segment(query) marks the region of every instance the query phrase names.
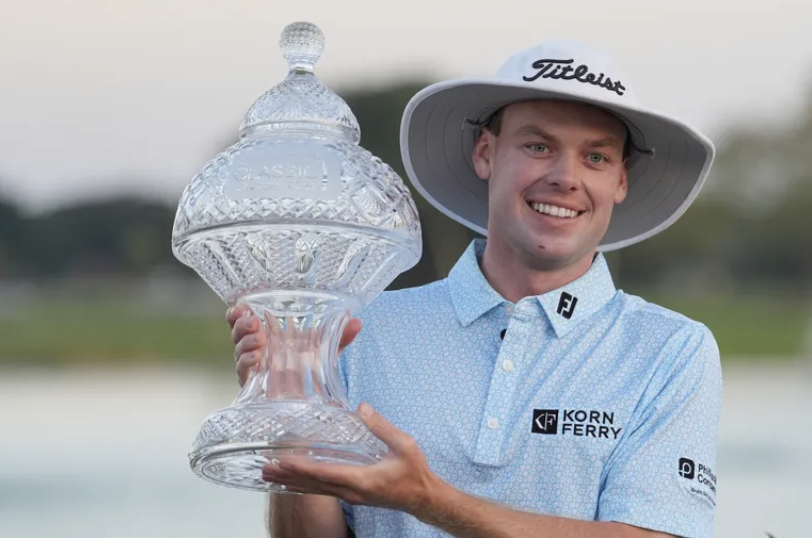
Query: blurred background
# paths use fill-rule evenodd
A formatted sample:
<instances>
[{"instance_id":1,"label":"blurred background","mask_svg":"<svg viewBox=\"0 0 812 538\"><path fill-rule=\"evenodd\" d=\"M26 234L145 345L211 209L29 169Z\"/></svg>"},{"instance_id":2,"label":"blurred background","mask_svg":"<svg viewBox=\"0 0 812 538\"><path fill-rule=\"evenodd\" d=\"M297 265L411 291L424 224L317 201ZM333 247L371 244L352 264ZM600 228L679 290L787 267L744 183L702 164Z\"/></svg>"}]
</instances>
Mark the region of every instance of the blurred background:
<instances>
[{"instance_id":1,"label":"blurred background","mask_svg":"<svg viewBox=\"0 0 812 538\"><path fill-rule=\"evenodd\" d=\"M812 4L801 0L570 1L538 4L512 0L477 5L462 1L199 0L7 0L0 4L0 537L263 537L263 495L215 487L192 476L185 456L203 418L236 396L233 355L222 302L195 276L172 257L169 240L178 197L201 164L236 140L238 124L253 101L287 74L276 42L283 26L298 19L314 21L326 32L327 46L316 73L347 100L361 123L363 145L403 174L397 141L401 113L410 96L430 82L456 76L490 76L512 52L552 37L583 40L618 56L643 103L695 124L718 144L718 160L701 197L679 222L654 239L608 256L618 287L704 321L717 335L723 358L725 394L719 451L717 537L810 537L808 515L812 506L812 87ZM393 287L418 285L444 276L474 236L430 207L414 190L425 231L424 257L417 267L398 278Z\"/></svg>"}]
</instances>

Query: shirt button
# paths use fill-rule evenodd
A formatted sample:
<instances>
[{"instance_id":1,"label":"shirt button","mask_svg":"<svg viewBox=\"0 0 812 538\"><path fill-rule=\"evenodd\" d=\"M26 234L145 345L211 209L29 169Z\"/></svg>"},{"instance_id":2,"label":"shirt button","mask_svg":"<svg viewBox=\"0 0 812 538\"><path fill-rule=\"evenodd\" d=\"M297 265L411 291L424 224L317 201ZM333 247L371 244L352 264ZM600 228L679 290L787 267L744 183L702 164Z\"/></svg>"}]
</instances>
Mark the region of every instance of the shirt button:
<instances>
[{"instance_id":1,"label":"shirt button","mask_svg":"<svg viewBox=\"0 0 812 538\"><path fill-rule=\"evenodd\" d=\"M509 316L513 314L514 312L514 305L510 304L507 304L505 308L506 308L506 311Z\"/></svg>"},{"instance_id":2,"label":"shirt button","mask_svg":"<svg viewBox=\"0 0 812 538\"><path fill-rule=\"evenodd\" d=\"M496 417L492 417L488 419L488 426L491 430L495 430L499 428L499 421Z\"/></svg>"},{"instance_id":3,"label":"shirt button","mask_svg":"<svg viewBox=\"0 0 812 538\"><path fill-rule=\"evenodd\" d=\"M504 371L511 372L514 370L514 362L511 360L504 360L502 363L502 368Z\"/></svg>"}]
</instances>

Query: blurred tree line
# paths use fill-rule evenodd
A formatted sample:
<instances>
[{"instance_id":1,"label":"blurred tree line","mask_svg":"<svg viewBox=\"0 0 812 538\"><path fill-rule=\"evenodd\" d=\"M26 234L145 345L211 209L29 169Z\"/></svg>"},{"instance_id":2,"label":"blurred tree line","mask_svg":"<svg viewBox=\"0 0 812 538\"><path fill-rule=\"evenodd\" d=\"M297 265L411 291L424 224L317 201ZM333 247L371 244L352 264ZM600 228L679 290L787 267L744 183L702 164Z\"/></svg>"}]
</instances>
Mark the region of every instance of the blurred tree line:
<instances>
[{"instance_id":1,"label":"blurred tree line","mask_svg":"<svg viewBox=\"0 0 812 538\"><path fill-rule=\"evenodd\" d=\"M783 129L763 130L732 128L722 143L717 144L719 152L714 170L699 200L678 222L659 236L618 252L608 254L618 285L626 289L674 287L681 293L720 293L767 288L773 293L784 291L794 296L809 293L812 282L812 176L805 158L812 153L812 106L798 113L797 121ZM0 199L0 278L45 278L78 275L146 276L158 270L192 275L171 254L169 243L176 201L124 198L80 203L35 216L25 216L12 201ZM340 92L357 115L362 129L362 145L394 167L404 177L398 145L399 122L406 103L425 83L417 81L374 90ZM424 226L424 255L417 267L398 278L393 287L417 285L444 276L474 235L438 212L413 190Z\"/></svg>"}]
</instances>

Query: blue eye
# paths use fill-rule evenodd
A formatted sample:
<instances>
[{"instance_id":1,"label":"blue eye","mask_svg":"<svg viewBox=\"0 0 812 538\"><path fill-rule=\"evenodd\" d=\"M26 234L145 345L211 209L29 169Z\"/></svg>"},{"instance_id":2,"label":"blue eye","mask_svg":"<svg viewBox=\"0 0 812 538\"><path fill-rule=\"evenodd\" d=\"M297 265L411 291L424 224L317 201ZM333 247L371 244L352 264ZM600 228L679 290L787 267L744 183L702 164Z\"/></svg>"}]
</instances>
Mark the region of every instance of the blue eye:
<instances>
[{"instance_id":1,"label":"blue eye","mask_svg":"<svg viewBox=\"0 0 812 538\"><path fill-rule=\"evenodd\" d=\"M594 164L600 164L608 160L604 155L596 153L590 153L589 158L590 162Z\"/></svg>"},{"instance_id":2,"label":"blue eye","mask_svg":"<svg viewBox=\"0 0 812 538\"><path fill-rule=\"evenodd\" d=\"M542 152L546 150L547 150L547 146L543 144L531 144L527 146L528 148L535 152Z\"/></svg>"}]
</instances>

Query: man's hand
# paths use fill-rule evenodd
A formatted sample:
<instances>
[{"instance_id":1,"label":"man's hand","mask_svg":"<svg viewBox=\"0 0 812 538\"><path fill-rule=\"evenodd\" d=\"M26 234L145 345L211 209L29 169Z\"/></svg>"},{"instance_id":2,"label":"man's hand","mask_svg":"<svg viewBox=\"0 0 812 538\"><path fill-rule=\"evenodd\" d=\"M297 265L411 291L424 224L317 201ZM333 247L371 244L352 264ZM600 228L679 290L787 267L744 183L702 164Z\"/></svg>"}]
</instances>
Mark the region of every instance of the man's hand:
<instances>
[{"instance_id":1,"label":"man's hand","mask_svg":"<svg viewBox=\"0 0 812 538\"><path fill-rule=\"evenodd\" d=\"M361 404L357 412L371 432L389 447L389 454L380 462L367 466L341 465L313 462L303 458L288 458L276 465L269 465L263 468L263 479L285 485L289 491L327 495L342 499L352 504L372 506L399 510L413 513L426 503L430 492L441 481L430 471L426 458L412 437L396 428L367 404Z\"/></svg>"},{"instance_id":2,"label":"man's hand","mask_svg":"<svg viewBox=\"0 0 812 538\"><path fill-rule=\"evenodd\" d=\"M396 428L366 404L362 404L357 411L368 428L389 447L389 453L383 461L367 466L349 466L312 462L305 458L287 459L276 465L269 465L263 468L263 479L286 485L291 492L314 493L336 497L351 504L393 509L408 513L427 524L437 527L458 538L533 538L540 536L555 538L674 538L668 535L616 522L584 521L544 515L516 510L477 498L455 489L431 472L425 456L411 437Z\"/></svg>"},{"instance_id":3,"label":"man's hand","mask_svg":"<svg viewBox=\"0 0 812 538\"><path fill-rule=\"evenodd\" d=\"M258 316L254 314L247 305L238 305L226 311L226 319L231 329L231 337L235 347L235 360L238 378L238 382L241 388L245 384L252 369L261 362L263 354L263 348L269 339ZM353 318L346 325L339 344L338 354L342 353L346 346L350 344L361 330L361 324L360 320Z\"/></svg>"}]
</instances>

